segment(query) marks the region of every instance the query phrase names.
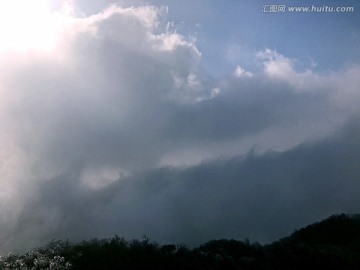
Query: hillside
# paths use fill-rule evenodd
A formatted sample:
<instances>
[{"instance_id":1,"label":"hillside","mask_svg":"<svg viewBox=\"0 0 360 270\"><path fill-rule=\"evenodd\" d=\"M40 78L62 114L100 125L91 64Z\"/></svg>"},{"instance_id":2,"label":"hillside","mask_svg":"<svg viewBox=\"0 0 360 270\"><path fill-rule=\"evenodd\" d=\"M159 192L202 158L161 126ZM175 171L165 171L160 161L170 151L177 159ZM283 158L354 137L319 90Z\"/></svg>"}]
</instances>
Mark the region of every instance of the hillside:
<instances>
[{"instance_id":1,"label":"hillside","mask_svg":"<svg viewBox=\"0 0 360 270\"><path fill-rule=\"evenodd\" d=\"M160 245L148 239L127 241L118 236L109 239L85 241L75 244L62 241L53 241L44 248L40 248L22 255L10 255L0 259L0 269L19 269L23 270L32 269L47 269L62 270L69 269L78 270L105 269L109 270L116 269L260 269L268 270L277 269L308 269L312 268L325 269L360 269L360 215L334 215L327 219L296 231L291 235L272 244L263 246L257 243L249 243L249 241L224 240L212 240L196 248L190 249L182 245Z\"/></svg>"},{"instance_id":2,"label":"hillside","mask_svg":"<svg viewBox=\"0 0 360 270\"><path fill-rule=\"evenodd\" d=\"M348 215L342 214L333 216L323 221L310 225L295 232L290 236L272 244L265 248L270 256L273 268L271 269L304 269L310 266L318 267L322 269L360 269L360 215Z\"/></svg>"}]
</instances>

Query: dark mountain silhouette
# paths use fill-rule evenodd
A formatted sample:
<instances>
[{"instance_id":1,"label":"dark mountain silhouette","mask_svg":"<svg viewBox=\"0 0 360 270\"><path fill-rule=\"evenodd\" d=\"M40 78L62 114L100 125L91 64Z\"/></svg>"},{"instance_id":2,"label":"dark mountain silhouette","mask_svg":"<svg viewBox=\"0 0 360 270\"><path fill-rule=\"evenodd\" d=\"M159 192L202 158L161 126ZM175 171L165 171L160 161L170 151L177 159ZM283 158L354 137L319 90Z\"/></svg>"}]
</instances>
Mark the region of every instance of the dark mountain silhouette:
<instances>
[{"instance_id":1,"label":"dark mountain silhouette","mask_svg":"<svg viewBox=\"0 0 360 270\"><path fill-rule=\"evenodd\" d=\"M285 238L266 247L267 252L270 256L273 269L305 269L312 266L322 269L360 269L360 215L348 215L343 214L332 216L326 220L313 224L294 232L290 237Z\"/></svg>"},{"instance_id":2,"label":"dark mountain silhouette","mask_svg":"<svg viewBox=\"0 0 360 270\"><path fill-rule=\"evenodd\" d=\"M321 222L310 225L293 233L291 236L282 240L284 242L288 241L294 243L304 242L315 245L318 244L333 245L347 247L352 247L360 244L360 215L348 215L342 214L340 215L335 215Z\"/></svg>"},{"instance_id":3,"label":"dark mountain silhouette","mask_svg":"<svg viewBox=\"0 0 360 270\"><path fill-rule=\"evenodd\" d=\"M128 241L118 236L109 239L85 241L75 244L62 241L53 241L44 248L40 248L23 255L10 255L0 259L0 269L54 269L61 270L69 269L80 270L85 269L89 270L94 269L108 270L117 269L217 269L259 269L263 270L300 269L338 269L351 270L360 269L360 215L348 215L342 214L332 216L327 219L296 231L291 235L269 245L262 246L258 243L251 243L247 240L243 241L231 240L213 240L203 244L196 248L190 249L183 245L160 245L148 239Z\"/></svg>"}]
</instances>

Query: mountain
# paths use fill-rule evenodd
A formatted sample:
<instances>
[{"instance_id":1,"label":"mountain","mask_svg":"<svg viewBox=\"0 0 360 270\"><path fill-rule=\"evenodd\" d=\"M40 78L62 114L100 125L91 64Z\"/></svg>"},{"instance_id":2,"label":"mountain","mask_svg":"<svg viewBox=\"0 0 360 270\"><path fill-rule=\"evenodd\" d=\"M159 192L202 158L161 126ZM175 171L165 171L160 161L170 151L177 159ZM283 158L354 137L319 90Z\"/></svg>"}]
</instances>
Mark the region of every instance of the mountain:
<instances>
[{"instance_id":1,"label":"mountain","mask_svg":"<svg viewBox=\"0 0 360 270\"><path fill-rule=\"evenodd\" d=\"M348 215L343 214L331 216L327 219L317 223L312 224L295 232L290 236L280 240L266 247L267 252L271 259L272 269L305 269L311 267L316 267L322 269L360 269L360 215Z\"/></svg>"},{"instance_id":2,"label":"mountain","mask_svg":"<svg viewBox=\"0 0 360 270\"><path fill-rule=\"evenodd\" d=\"M355 246L359 246L360 242L360 215L350 215L343 214L339 215L334 215L327 219L317 223L313 224L294 232L291 236L282 240L284 242L288 241L294 244L300 242L304 242L315 245L319 244L328 245L334 245L345 248L351 248Z\"/></svg>"}]
</instances>

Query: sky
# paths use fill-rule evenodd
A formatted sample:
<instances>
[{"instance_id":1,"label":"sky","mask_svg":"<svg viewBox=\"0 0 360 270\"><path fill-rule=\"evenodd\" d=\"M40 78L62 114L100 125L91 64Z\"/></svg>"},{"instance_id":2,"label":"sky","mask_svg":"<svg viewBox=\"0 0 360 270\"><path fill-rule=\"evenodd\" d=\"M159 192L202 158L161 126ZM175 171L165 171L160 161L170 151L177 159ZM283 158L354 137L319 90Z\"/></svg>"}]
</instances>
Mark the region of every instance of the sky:
<instances>
[{"instance_id":1,"label":"sky","mask_svg":"<svg viewBox=\"0 0 360 270\"><path fill-rule=\"evenodd\" d=\"M360 40L360 1L257 1L247 2L239 0L146 1L24 0L0 1L0 254L24 251L47 243L53 239L67 239L73 242L94 238L107 238L117 234L128 239L147 237L160 243L181 243L192 246L214 239L248 239L252 242L269 243L290 234L296 229L334 214L360 212ZM290 12L289 7L351 7L354 12ZM285 12L268 12L272 5L285 5Z\"/></svg>"}]
</instances>

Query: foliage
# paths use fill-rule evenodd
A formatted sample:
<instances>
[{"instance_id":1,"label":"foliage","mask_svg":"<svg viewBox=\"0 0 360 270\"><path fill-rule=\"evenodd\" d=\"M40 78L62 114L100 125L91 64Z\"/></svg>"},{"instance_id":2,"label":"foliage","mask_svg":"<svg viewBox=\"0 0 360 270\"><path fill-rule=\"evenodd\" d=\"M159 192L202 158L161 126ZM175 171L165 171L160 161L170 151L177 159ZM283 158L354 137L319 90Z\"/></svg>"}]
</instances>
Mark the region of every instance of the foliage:
<instances>
[{"instance_id":1,"label":"foliage","mask_svg":"<svg viewBox=\"0 0 360 270\"><path fill-rule=\"evenodd\" d=\"M183 245L161 245L148 239L128 241L116 235L110 239L84 241L76 244L60 241L53 241L44 248L34 250L23 255L16 255L10 254L4 258L0 258L0 270L8 270L12 269L23 270L38 270L42 269L55 270L88 270L103 269L107 270L120 269L172 269L177 270L188 269L192 270L243 269L275 270L288 269L292 270L316 268L323 269L342 269L351 270L360 269L360 216L350 216L342 214L342 215L333 216L321 222L310 225L293 233L293 234L270 245L263 246L258 243L251 244L248 240L244 241L228 240L212 240L196 248L190 249Z\"/></svg>"},{"instance_id":2,"label":"foliage","mask_svg":"<svg viewBox=\"0 0 360 270\"><path fill-rule=\"evenodd\" d=\"M0 257L0 269L3 270L67 270L71 269L71 265L64 257L60 255L65 247L63 242L59 241L50 242L46 248L34 250L27 253L23 255L10 254L4 258Z\"/></svg>"}]
</instances>

